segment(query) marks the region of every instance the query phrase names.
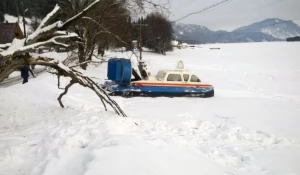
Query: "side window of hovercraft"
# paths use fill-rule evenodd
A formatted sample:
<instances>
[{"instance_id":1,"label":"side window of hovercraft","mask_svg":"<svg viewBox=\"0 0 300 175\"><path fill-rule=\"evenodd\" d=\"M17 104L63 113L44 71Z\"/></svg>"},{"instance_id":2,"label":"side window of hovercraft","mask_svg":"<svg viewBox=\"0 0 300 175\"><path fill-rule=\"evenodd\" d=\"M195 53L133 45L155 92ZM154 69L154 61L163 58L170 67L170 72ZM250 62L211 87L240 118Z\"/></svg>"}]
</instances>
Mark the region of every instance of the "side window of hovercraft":
<instances>
[{"instance_id":1,"label":"side window of hovercraft","mask_svg":"<svg viewBox=\"0 0 300 175\"><path fill-rule=\"evenodd\" d=\"M191 78L190 82L201 82L199 78L194 75L192 75Z\"/></svg>"},{"instance_id":2,"label":"side window of hovercraft","mask_svg":"<svg viewBox=\"0 0 300 175\"><path fill-rule=\"evenodd\" d=\"M168 81L182 81L181 75L179 74L169 74L167 80Z\"/></svg>"},{"instance_id":3,"label":"side window of hovercraft","mask_svg":"<svg viewBox=\"0 0 300 175\"><path fill-rule=\"evenodd\" d=\"M183 78L186 83L189 79L189 74L183 74Z\"/></svg>"}]
</instances>

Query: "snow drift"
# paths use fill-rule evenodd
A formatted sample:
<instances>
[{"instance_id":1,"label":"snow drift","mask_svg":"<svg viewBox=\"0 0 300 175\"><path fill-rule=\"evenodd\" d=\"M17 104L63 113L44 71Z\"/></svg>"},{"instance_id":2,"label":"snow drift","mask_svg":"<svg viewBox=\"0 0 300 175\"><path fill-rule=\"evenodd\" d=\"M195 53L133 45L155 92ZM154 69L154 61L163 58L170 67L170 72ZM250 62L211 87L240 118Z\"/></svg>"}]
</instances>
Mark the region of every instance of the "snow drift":
<instances>
[{"instance_id":1,"label":"snow drift","mask_svg":"<svg viewBox=\"0 0 300 175\"><path fill-rule=\"evenodd\" d=\"M166 174L178 175L189 174L226 175L230 174L257 175L293 175L300 174L298 163L300 159L299 104L300 96L299 43L254 43L244 44L203 45L202 48L191 48L176 50L164 56L145 52L143 57L149 64L149 70L154 73L163 68L175 68L177 60L183 60L186 68L198 75L202 81L209 81L215 86L216 96L210 99L182 98L133 98L127 99L119 97L113 97L127 114L128 118L119 117L112 111L105 112L97 96L88 90L79 86L74 86L63 100L67 107L62 110L56 100L57 96L61 91L56 88L56 77L48 74L39 74L38 78L32 79L25 85L19 84L0 89L0 175L16 175L20 174L33 175L73 175L116 174L133 175L147 174L151 175ZM106 64L97 67L92 66L84 73L94 77L100 84L106 77ZM108 57L126 57L131 53L107 52ZM220 47L220 50L210 50L209 47ZM67 83L66 78L61 84Z\"/></svg>"}]
</instances>

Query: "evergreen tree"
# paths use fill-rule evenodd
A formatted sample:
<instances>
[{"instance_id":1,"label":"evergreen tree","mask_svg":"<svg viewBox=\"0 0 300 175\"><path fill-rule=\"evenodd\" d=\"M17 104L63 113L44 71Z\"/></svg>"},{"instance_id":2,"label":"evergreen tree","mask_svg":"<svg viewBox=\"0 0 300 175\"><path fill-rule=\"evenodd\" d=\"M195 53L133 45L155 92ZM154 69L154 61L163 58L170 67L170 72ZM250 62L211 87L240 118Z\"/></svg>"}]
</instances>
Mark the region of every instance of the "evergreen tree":
<instances>
[{"instance_id":1,"label":"evergreen tree","mask_svg":"<svg viewBox=\"0 0 300 175\"><path fill-rule=\"evenodd\" d=\"M4 15L6 11L6 4L4 0L0 0L0 22L3 22L4 20Z\"/></svg>"},{"instance_id":2,"label":"evergreen tree","mask_svg":"<svg viewBox=\"0 0 300 175\"><path fill-rule=\"evenodd\" d=\"M4 20L4 14L1 10L0 13L0 22L4 22L5 18Z\"/></svg>"},{"instance_id":3,"label":"evergreen tree","mask_svg":"<svg viewBox=\"0 0 300 175\"><path fill-rule=\"evenodd\" d=\"M25 15L26 17L30 17L35 16L41 19L42 18L46 16L54 7L58 2L58 0L0 0L0 20L1 20L3 15L1 14L7 14L15 16L23 15L23 10L28 9L28 10ZM24 8L23 6L24 4Z\"/></svg>"},{"instance_id":4,"label":"evergreen tree","mask_svg":"<svg viewBox=\"0 0 300 175\"><path fill-rule=\"evenodd\" d=\"M6 0L6 13L7 13L14 16L19 16L20 14L19 8L19 4L18 0Z\"/></svg>"},{"instance_id":5,"label":"evergreen tree","mask_svg":"<svg viewBox=\"0 0 300 175\"><path fill-rule=\"evenodd\" d=\"M286 41L290 42L295 41L300 41L300 36L295 36L297 37L291 37L286 39Z\"/></svg>"},{"instance_id":6,"label":"evergreen tree","mask_svg":"<svg viewBox=\"0 0 300 175\"><path fill-rule=\"evenodd\" d=\"M165 54L166 51L170 51L173 49L171 43L173 36L173 30L171 22L164 16L162 14L158 13L152 13L148 15L147 15L145 19L143 18L138 19L137 24L135 24L135 29L133 29L133 35L137 40L139 36L139 25L140 21L143 24L147 24L147 26L146 27L142 27L142 45L156 52L157 53Z\"/></svg>"}]
</instances>

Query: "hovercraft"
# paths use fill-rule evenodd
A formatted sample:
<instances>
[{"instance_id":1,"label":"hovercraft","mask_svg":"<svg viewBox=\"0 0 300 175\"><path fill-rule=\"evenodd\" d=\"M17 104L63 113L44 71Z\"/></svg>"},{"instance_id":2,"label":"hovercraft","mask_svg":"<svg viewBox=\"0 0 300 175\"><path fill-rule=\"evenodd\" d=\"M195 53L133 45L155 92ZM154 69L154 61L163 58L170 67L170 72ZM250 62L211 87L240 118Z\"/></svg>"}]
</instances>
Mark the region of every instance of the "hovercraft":
<instances>
[{"instance_id":1,"label":"hovercraft","mask_svg":"<svg viewBox=\"0 0 300 175\"><path fill-rule=\"evenodd\" d=\"M129 59L121 58L113 58L108 61L107 74L108 80L101 86L108 91L108 95L115 96L132 97L136 96L153 97L214 97L214 87L209 84L201 82L199 78L194 74L184 70L184 66L182 61L178 62L177 68L174 70L160 70L156 76L151 76L149 72L147 72L144 62L139 62L138 68L140 73L136 70L132 68L132 65Z\"/></svg>"}]
</instances>

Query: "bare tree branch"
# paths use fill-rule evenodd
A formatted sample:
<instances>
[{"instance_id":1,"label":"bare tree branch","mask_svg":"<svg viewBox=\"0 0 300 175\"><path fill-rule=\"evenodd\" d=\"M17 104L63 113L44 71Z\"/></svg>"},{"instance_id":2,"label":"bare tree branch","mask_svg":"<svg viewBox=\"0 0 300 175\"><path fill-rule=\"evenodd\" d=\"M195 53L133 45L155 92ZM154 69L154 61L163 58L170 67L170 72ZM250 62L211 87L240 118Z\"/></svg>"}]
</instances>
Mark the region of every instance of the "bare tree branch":
<instances>
[{"instance_id":1,"label":"bare tree branch","mask_svg":"<svg viewBox=\"0 0 300 175\"><path fill-rule=\"evenodd\" d=\"M60 88L60 76L57 72L58 83L57 87L58 85L58 89L63 89L65 88Z\"/></svg>"},{"instance_id":2,"label":"bare tree branch","mask_svg":"<svg viewBox=\"0 0 300 175\"><path fill-rule=\"evenodd\" d=\"M54 60L43 57L37 57L39 58L30 57L32 58L28 59L28 63L31 65L40 65L47 66L51 67L56 70L58 75L71 78L71 85L66 87L65 90L65 93L63 93L58 97L61 106L63 106L60 100L61 100L62 96L66 94L68 91L66 88L69 89L72 85L77 83L84 87L86 87L94 91L100 99L105 108L106 111L107 109L105 103L110 105L114 110L116 113L125 117L127 116L114 100L111 99L105 91L104 89L103 89L96 83L90 78L84 75L80 72L72 68L66 66L61 63Z\"/></svg>"},{"instance_id":3,"label":"bare tree branch","mask_svg":"<svg viewBox=\"0 0 300 175\"><path fill-rule=\"evenodd\" d=\"M65 88L64 92L60 94L60 95L57 100L58 100L61 107L64 108L64 106L61 100L63 96L67 94L69 88L74 84L73 80L70 81L70 82Z\"/></svg>"},{"instance_id":4,"label":"bare tree branch","mask_svg":"<svg viewBox=\"0 0 300 175\"><path fill-rule=\"evenodd\" d=\"M68 67L71 68L72 68L80 66L83 64L92 63L101 64L108 61L102 60L104 61L95 61L89 60L84 62Z\"/></svg>"},{"instance_id":5,"label":"bare tree branch","mask_svg":"<svg viewBox=\"0 0 300 175\"><path fill-rule=\"evenodd\" d=\"M76 21L81 18L89 11L97 5L101 0L96 0L86 8L76 15L68 20L60 26L60 29L65 30L66 30L68 26L69 26L75 21Z\"/></svg>"},{"instance_id":6,"label":"bare tree branch","mask_svg":"<svg viewBox=\"0 0 300 175\"><path fill-rule=\"evenodd\" d=\"M69 86L71 86L76 83L80 84L81 86L86 87L94 91L100 99L102 103L106 103L110 105L114 110L116 113L125 117L126 117L126 115L116 102L110 98L104 89L103 89L96 83L90 78L84 75L80 72L72 68L67 67L61 63L51 59L43 57L39 57L37 58L31 57L27 62L31 65L40 65L47 66L51 67L56 70L58 75L71 78L73 80L71 80L73 84ZM64 94L63 94L60 99L61 99ZM103 106L106 108L106 105Z\"/></svg>"},{"instance_id":7,"label":"bare tree branch","mask_svg":"<svg viewBox=\"0 0 300 175\"><path fill-rule=\"evenodd\" d=\"M119 36L111 32L104 27L99 23L93 19L89 17L83 17L81 18L90 20L96 24L101 28L105 31L103 32L105 32L112 35L121 42L127 44L126 42L121 39L120 38Z\"/></svg>"}]
</instances>

